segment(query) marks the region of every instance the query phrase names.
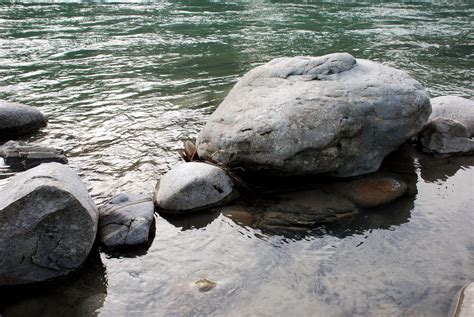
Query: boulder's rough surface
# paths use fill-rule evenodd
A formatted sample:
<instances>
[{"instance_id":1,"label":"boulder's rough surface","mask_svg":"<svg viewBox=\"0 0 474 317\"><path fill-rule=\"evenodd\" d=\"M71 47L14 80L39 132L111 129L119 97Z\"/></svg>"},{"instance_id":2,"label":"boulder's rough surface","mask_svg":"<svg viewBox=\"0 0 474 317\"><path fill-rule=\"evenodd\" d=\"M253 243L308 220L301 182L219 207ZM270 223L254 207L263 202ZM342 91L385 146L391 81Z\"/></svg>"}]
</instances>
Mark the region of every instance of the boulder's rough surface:
<instances>
[{"instance_id":1,"label":"boulder's rough surface","mask_svg":"<svg viewBox=\"0 0 474 317\"><path fill-rule=\"evenodd\" d=\"M43 163L58 162L56 163L67 164L68 161L64 152L62 149L43 147L45 146L35 146L23 143L13 141L9 141L0 147L0 157L4 159L6 165L15 170L26 170L37 166Z\"/></svg>"},{"instance_id":2,"label":"boulder's rough surface","mask_svg":"<svg viewBox=\"0 0 474 317\"><path fill-rule=\"evenodd\" d=\"M370 177L343 183L338 183L334 185L334 189L340 194L351 201L357 206L361 208L370 208L380 206L394 201L405 194L407 190L407 185L402 181L397 179L384 177Z\"/></svg>"},{"instance_id":3,"label":"boulder's rough surface","mask_svg":"<svg viewBox=\"0 0 474 317\"><path fill-rule=\"evenodd\" d=\"M459 294L459 296L456 301L454 308L454 310L451 315L453 317L470 317L474 316L474 283L470 283L469 285L463 288Z\"/></svg>"},{"instance_id":4,"label":"boulder's rough surface","mask_svg":"<svg viewBox=\"0 0 474 317\"><path fill-rule=\"evenodd\" d=\"M0 100L0 140L14 139L34 132L47 125L47 120L41 112L35 108L20 104L3 101Z\"/></svg>"},{"instance_id":5,"label":"boulder's rough surface","mask_svg":"<svg viewBox=\"0 0 474 317\"><path fill-rule=\"evenodd\" d=\"M87 189L73 170L64 165L56 163L48 163L16 175L0 192L0 286L17 285L44 281L63 276L80 267L87 257L93 245L96 236L98 221L98 211L89 194Z\"/></svg>"},{"instance_id":6,"label":"boulder's rough surface","mask_svg":"<svg viewBox=\"0 0 474 317\"><path fill-rule=\"evenodd\" d=\"M154 194L154 203L164 212L175 213L179 213L197 210L227 202L237 197L238 192L233 181L224 170L211 164L195 162L181 164L173 168L161 178L156 187Z\"/></svg>"},{"instance_id":7,"label":"boulder's rough surface","mask_svg":"<svg viewBox=\"0 0 474 317\"><path fill-rule=\"evenodd\" d=\"M423 151L436 154L468 154L474 152L474 138L470 137L470 134L466 127L459 121L442 117L436 117L423 129L419 135L419 141L422 147Z\"/></svg>"},{"instance_id":8,"label":"boulder's rough surface","mask_svg":"<svg viewBox=\"0 0 474 317\"><path fill-rule=\"evenodd\" d=\"M282 175L297 175L327 173L336 176L352 176L372 172L378 169L383 158L412 136L418 133L425 124L431 112L430 102L425 88L405 72L367 60L357 59L346 53L338 53L317 57L278 58L254 69L244 75L213 114L197 138L198 157L205 159L214 159L229 167L243 167L247 170Z\"/></svg>"},{"instance_id":9,"label":"boulder's rough surface","mask_svg":"<svg viewBox=\"0 0 474 317\"><path fill-rule=\"evenodd\" d=\"M123 193L113 197L107 204L99 208L99 237L102 243L108 247L129 246L147 243L150 233L150 229L154 219L154 205L151 197L144 195L139 195L127 193Z\"/></svg>"},{"instance_id":10,"label":"boulder's rough surface","mask_svg":"<svg viewBox=\"0 0 474 317\"><path fill-rule=\"evenodd\" d=\"M431 99L432 109L432 113L429 119L431 121L438 117L446 118L458 121L459 122L466 127L467 131L469 132L469 136L474 136L474 101L464 98L456 96L449 96L444 96L438 97Z\"/></svg>"}]
</instances>

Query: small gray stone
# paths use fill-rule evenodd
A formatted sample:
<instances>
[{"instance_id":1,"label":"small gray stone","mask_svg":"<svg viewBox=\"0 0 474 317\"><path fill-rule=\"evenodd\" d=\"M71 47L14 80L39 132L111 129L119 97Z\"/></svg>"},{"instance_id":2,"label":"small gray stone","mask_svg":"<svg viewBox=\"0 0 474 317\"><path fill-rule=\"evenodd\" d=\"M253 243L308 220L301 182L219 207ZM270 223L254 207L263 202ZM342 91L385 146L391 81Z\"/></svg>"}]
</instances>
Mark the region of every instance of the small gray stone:
<instances>
[{"instance_id":1,"label":"small gray stone","mask_svg":"<svg viewBox=\"0 0 474 317\"><path fill-rule=\"evenodd\" d=\"M21 104L8 102L0 100L0 140L7 140L17 138L34 132L47 125L47 120L41 112L35 108Z\"/></svg>"},{"instance_id":2,"label":"small gray stone","mask_svg":"<svg viewBox=\"0 0 474 317\"><path fill-rule=\"evenodd\" d=\"M384 157L422 129L431 112L430 100L424 87L405 72L367 60L357 59L345 52L316 57L278 58L254 69L243 76L216 110L198 135L196 144L199 158L216 160L229 168L240 167L252 172L281 175L302 175L326 173L335 176L346 177L377 171Z\"/></svg>"},{"instance_id":3,"label":"small gray stone","mask_svg":"<svg viewBox=\"0 0 474 317\"><path fill-rule=\"evenodd\" d=\"M229 201L237 197L238 193L232 180L223 169L210 164L197 162L191 162L177 165L161 178L156 187L154 194L154 203L164 212L177 213L193 211L221 204Z\"/></svg>"},{"instance_id":4,"label":"small gray stone","mask_svg":"<svg viewBox=\"0 0 474 317\"><path fill-rule=\"evenodd\" d=\"M432 109L432 113L428 121L430 122L438 117L446 118L455 120L459 122L466 127L467 131L469 132L469 136L474 136L474 101L465 98L454 96L449 95L445 96L438 97L431 99Z\"/></svg>"},{"instance_id":5,"label":"small gray stone","mask_svg":"<svg viewBox=\"0 0 474 317\"><path fill-rule=\"evenodd\" d=\"M12 177L10 181L0 192L0 286L24 284L45 281L63 276L79 268L87 257L93 245L96 236L98 220L98 211L83 183L74 171L65 165L54 163L47 163Z\"/></svg>"},{"instance_id":6,"label":"small gray stone","mask_svg":"<svg viewBox=\"0 0 474 317\"><path fill-rule=\"evenodd\" d=\"M113 197L107 204L99 208L99 237L102 243L108 247L127 246L142 244L147 242L150 234L150 228L154 220L154 205L151 197L144 195L139 195L127 193L123 193Z\"/></svg>"},{"instance_id":7,"label":"small gray stone","mask_svg":"<svg viewBox=\"0 0 474 317\"><path fill-rule=\"evenodd\" d=\"M468 154L474 152L474 138L471 138L468 129L460 122L452 119L441 117L436 117L425 127L419 135L419 141L425 152L448 155L451 154Z\"/></svg>"},{"instance_id":8,"label":"small gray stone","mask_svg":"<svg viewBox=\"0 0 474 317\"><path fill-rule=\"evenodd\" d=\"M35 146L23 143L13 141L9 141L0 147L0 157L4 159L6 165L13 169L20 170L26 170L37 166L43 163L58 162L56 163L67 164L68 161L64 152L62 149L44 147L42 146Z\"/></svg>"}]
</instances>

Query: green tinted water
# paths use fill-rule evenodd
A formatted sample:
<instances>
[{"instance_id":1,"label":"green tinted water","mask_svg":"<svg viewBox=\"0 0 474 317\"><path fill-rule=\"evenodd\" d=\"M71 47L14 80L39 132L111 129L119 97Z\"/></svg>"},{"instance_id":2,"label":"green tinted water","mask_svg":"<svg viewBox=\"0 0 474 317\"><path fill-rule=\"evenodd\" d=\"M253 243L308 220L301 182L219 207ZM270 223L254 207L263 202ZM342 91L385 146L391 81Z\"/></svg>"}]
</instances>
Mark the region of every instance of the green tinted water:
<instances>
[{"instance_id":1,"label":"green tinted water","mask_svg":"<svg viewBox=\"0 0 474 317\"><path fill-rule=\"evenodd\" d=\"M420 3L260 1L230 2L197 0L124 3L17 3L0 1L0 98L36 106L50 118L49 127L26 141L67 149L71 166L81 174L98 204L121 191L150 192L159 176L179 161L176 152L181 146L180 140L194 138L208 117L240 76L253 67L280 56L315 55L344 51L403 69L422 82L433 96L449 94L470 97L474 91L472 82L474 5L468 3L424 2ZM105 268L93 260L80 277L58 288L17 299L0 299L0 314L7 316L28 314L48 316L56 314L145 315L264 315L379 316L383 315L444 316L455 293L466 281L474 279L473 190L474 171L469 160L451 163L417 158L408 162L419 176L418 195L406 208L389 207L386 214L365 214L341 230L346 235L322 230L299 239L280 236L265 237L255 230L238 226L223 216L201 220L186 227L158 218L156 236L150 248L130 258L120 254L98 254ZM188 284L203 277L217 281L218 287L210 293L198 293ZM0 186L8 181L0 178Z\"/></svg>"}]
</instances>

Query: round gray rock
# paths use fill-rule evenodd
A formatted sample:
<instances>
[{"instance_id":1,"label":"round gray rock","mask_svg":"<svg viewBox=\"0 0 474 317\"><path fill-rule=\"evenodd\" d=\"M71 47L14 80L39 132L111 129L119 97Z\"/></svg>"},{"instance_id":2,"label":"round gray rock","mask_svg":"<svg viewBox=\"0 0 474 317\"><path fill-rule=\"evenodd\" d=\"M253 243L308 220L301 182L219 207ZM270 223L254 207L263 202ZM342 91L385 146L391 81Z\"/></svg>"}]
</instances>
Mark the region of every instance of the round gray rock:
<instances>
[{"instance_id":1,"label":"round gray rock","mask_svg":"<svg viewBox=\"0 0 474 317\"><path fill-rule=\"evenodd\" d=\"M384 157L422 129L431 112L430 101L425 89L421 84L402 71L367 60L357 59L346 53L337 53L318 57L278 58L254 69L243 76L213 114L197 138L198 153L201 158L214 159L229 167L242 167L248 170L280 175L297 175L327 173L336 176L352 176L372 172L378 169Z\"/></svg>"},{"instance_id":2,"label":"round gray rock","mask_svg":"<svg viewBox=\"0 0 474 317\"><path fill-rule=\"evenodd\" d=\"M470 134L466 127L459 121L443 117L436 117L425 127L419 135L419 141L422 147L423 151L430 153L447 155L452 154L468 154L474 152L474 139L470 137Z\"/></svg>"},{"instance_id":3,"label":"round gray rock","mask_svg":"<svg viewBox=\"0 0 474 317\"><path fill-rule=\"evenodd\" d=\"M447 95L449 96L444 96L438 97L431 99L432 109L432 113L428 121L430 122L438 117L446 118L458 121L459 122L466 127L467 131L469 132L469 136L474 136L474 101L462 97Z\"/></svg>"},{"instance_id":4,"label":"round gray rock","mask_svg":"<svg viewBox=\"0 0 474 317\"><path fill-rule=\"evenodd\" d=\"M94 242L97 230L98 218L98 212L86 188L74 171L67 166L57 163L48 163L16 175L10 181L0 192L0 286L15 285L46 281L63 276L79 268L88 256Z\"/></svg>"},{"instance_id":5,"label":"round gray rock","mask_svg":"<svg viewBox=\"0 0 474 317\"><path fill-rule=\"evenodd\" d=\"M107 204L99 208L99 236L102 243L108 247L129 246L147 243L150 232L150 228L154 220L154 205L152 199L147 195L140 195L127 193L123 193L113 197Z\"/></svg>"},{"instance_id":6,"label":"round gray rock","mask_svg":"<svg viewBox=\"0 0 474 317\"><path fill-rule=\"evenodd\" d=\"M0 100L0 139L4 140L17 138L34 132L47 125L47 120L41 112L35 108L17 103L12 103Z\"/></svg>"},{"instance_id":7,"label":"round gray rock","mask_svg":"<svg viewBox=\"0 0 474 317\"><path fill-rule=\"evenodd\" d=\"M163 212L177 213L197 210L213 206L227 202L237 197L238 193L232 180L225 171L218 167L207 163L192 162L178 165L172 169L159 180L154 193L154 202Z\"/></svg>"}]
</instances>

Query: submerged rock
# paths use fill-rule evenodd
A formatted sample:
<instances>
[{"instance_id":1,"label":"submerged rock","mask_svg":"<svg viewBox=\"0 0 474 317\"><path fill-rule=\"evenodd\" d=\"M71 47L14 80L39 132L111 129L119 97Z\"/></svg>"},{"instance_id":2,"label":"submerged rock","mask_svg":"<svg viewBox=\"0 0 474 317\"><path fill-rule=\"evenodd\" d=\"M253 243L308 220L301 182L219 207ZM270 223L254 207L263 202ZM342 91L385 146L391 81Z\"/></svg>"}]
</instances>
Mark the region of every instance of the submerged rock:
<instances>
[{"instance_id":1,"label":"submerged rock","mask_svg":"<svg viewBox=\"0 0 474 317\"><path fill-rule=\"evenodd\" d=\"M0 157L4 159L6 165L13 169L20 170L26 170L37 166L43 163L58 162L56 163L67 164L68 161L63 150L61 149L30 145L13 141L9 141L0 147Z\"/></svg>"},{"instance_id":2,"label":"submerged rock","mask_svg":"<svg viewBox=\"0 0 474 317\"><path fill-rule=\"evenodd\" d=\"M419 135L419 141L424 152L439 154L468 154L474 152L474 138L471 138L469 132L463 124L458 121L452 119L437 117L428 124Z\"/></svg>"},{"instance_id":3,"label":"submerged rock","mask_svg":"<svg viewBox=\"0 0 474 317\"><path fill-rule=\"evenodd\" d=\"M244 206L229 206L221 209L220 212L225 216L231 219L235 222L239 224L247 226L251 226L254 223L255 219L254 214L248 210L248 208Z\"/></svg>"},{"instance_id":4,"label":"submerged rock","mask_svg":"<svg viewBox=\"0 0 474 317\"><path fill-rule=\"evenodd\" d=\"M198 210L227 202L238 197L238 192L233 181L224 170L216 166L205 163L192 162L180 164L172 169L159 180L154 193L154 202L163 212L174 213L180 213Z\"/></svg>"},{"instance_id":5,"label":"submerged rock","mask_svg":"<svg viewBox=\"0 0 474 317\"><path fill-rule=\"evenodd\" d=\"M197 138L198 155L202 159L213 159L229 167L241 167L250 172L259 172L281 175L301 175L327 173L336 176L352 176L377 171L384 157L422 129L431 112L430 102L425 88L405 72L367 60L357 59L346 53L338 53L317 57L278 58L254 69L243 76L213 114Z\"/></svg>"},{"instance_id":6,"label":"submerged rock","mask_svg":"<svg viewBox=\"0 0 474 317\"><path fill-rule=\"evenodd\" d=\"M432 109L432 113L429 119L431 121L439 117L455 120L459 122L465 126L470 136L474 136L474 101L465 98L454 96L449 95L445 96L438 97L431 99Z\"/></svg>"},{"instance_id":7,"label":"submerged rock","mask_svg":"<svg viewBox=\"0 0 474 317\"><path fill-rule=\"evenodd\" d=\"M217 284L216 283L206 279L201 279L197 281L196 280L195 284L200 292L206 292L216 287Z\"/></svg>"},{"instance_id":8,"label":"submerged rock","mask_svg":"<svg viewBox=\"0 0 474 317\"><path fill-rule=\"evenodd\" d=\"M47 125L47 120L41 112L35 108L21 104L8 102L0 100L0 140L5 140L14 139L34 132Z\"/></svg>"},{"instance_id":9,"label":"submerged rock","mask_svg":"<svg viewBox=\"0 0 474 317\"><path fill-rule=\"evenodd\" d=\"M346 216L352 216L359 211L352 202L339 195L318 189L315 189L275 195L268 199L262 199L257 203L253 207L260 211L256 223L256 227L273 231L277 231L283 229L301 229L306 230L322 223L332 222Z\"/></svg>"},{"instance_id":10,"label":"submerged rock","mask_svg":"<svg viewBox=\"0 0 474 317\"><path fill-rule=\"evenodd\" d=\"M108 247L129 246L147 243L150 233L150 228L154 220L154 205L152 199L146 195L139 195L127 193L123 193L113 197L107 204L99 208L99 237L102 243Z\"/></svg>"},{"instance_id":11,"label":"submerged rock","mask_svg":"<svg viewBox=\"0 0 474 317\"><path fill-rule=\"evenodd\" d=\"M361 208L370 208L380 206L394 201L405 194L407 190L407 185L402 181L397 179L384 177L370 177L343 183L338 183L334 185L335 191L351 201L357 206Z\"/></svg>"},{"instance_id":12,"label":"submerged rock","mask_svg":"<svg viewBox=\"0 0 474 317\"><path fill-rule=\"evenodd\" d=\"M74 171L67 166L56 163L48 163L16 175L10 181L0 192L0 286L17 285L45 281L63 276L79 268L88 256L96 236L98 220L98 212L86 188Z\"/></svg>"}]
</instances>

